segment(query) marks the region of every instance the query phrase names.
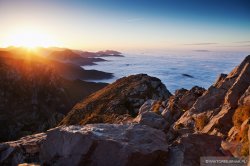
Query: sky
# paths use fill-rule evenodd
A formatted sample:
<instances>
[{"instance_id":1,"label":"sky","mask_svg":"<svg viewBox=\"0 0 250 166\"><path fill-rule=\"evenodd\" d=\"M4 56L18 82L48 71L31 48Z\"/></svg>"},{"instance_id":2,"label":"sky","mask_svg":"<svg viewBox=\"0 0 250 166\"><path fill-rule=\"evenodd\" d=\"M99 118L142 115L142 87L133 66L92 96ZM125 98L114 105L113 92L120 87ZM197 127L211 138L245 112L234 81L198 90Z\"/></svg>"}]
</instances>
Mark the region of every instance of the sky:
<instances>
[{"instance_id":1,"label":"sky","mask_svg":"<svg viewBox=\"0 0 250 166\"><path fill-rule=\"evenodd\" d=\"M5 47L9 45L17 45L21 43L46 46L56 46L87 50L101 50L105 49L128 50L188 50L207 51L214 50L237 51L250 51L250 0L0 0L0 16L1 20L0 31L0 46Z\"/></svg>"}]
</instances>

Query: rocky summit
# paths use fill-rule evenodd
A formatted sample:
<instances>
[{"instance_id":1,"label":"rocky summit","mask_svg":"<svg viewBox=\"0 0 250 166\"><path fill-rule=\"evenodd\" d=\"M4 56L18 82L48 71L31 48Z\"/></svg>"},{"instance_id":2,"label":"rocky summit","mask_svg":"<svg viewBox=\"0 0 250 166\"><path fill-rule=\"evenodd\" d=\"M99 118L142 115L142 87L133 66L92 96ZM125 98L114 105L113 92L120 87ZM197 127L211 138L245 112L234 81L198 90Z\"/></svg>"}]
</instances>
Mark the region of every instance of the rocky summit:
<instances>
[{"instance_id":1,"label":"rocky summit","mask_svg":"<svg viewBox=\"0 0 250 166\"><path fill-rule=\"evenodd\" d=\"M122 78L87 97L86 99L76 104L58 126L45 132L24 137L16 141L0 143L0 165L15 165L24 163L28 164L45 165L70 165L123 166L137 165L148 166L199 166L201 157L213 156L214 157L238 157L244 160L249 154L249 146L250 130L249 126L250 118L250 56L247 56L243 62L228 74L221 74L212 86L206 89L196 86L189 90L185 89L176 90L173 95L169 92L159 79L144 74L134 75Z\"/></svg>"},{"instance_id":2,"label":"rocky summit","mask_svg":"<svg viewBox=\"0 0 250 166\"><path fill-rule=\"evenodd\" d=\"M113 123L117 122L120 117L127 114L133 117L137 115L139 111L140 106L146 101L150 99L163 101L168 99L172 95L166 88L164 84L157 78L149 76L145 74L140 74L138 75L133 75L126 77L120 79L97 92L91 95L83 101L79 103L77 103L60 124L61 125L85 124L90 123Z\"/></svg>"}]
</instances>

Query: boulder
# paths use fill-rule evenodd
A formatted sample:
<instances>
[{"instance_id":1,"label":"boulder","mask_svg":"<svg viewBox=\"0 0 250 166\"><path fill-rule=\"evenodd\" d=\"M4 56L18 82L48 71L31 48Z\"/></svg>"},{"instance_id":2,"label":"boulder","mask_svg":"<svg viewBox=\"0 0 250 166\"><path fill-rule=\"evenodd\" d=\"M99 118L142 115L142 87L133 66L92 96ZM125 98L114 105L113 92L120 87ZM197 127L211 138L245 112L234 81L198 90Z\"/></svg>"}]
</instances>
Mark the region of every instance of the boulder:
<instances>
[{"instance_id":1,"label":"boulder","mask_svg":"<svg viewBox=\"0 0 250 166\"><path fill-rule=\"evenodd\" d=\"M164 130L167 126L168 125L169 125L165 119L160 115L156 113L149 111L151 112L144 112L140 114L135 118L133 122L139 123L140 124L149 126L153 128Z\"/></svg>"},{"instance_id":2,"label":"boulder","mask_svg":"<svg viewBox=\"0 0 250 166\"><path fill-rule=\"evenodd\" d=\"M111 165L115 166L136 165L162 165L166 162L166 158L168 151L168 146L165 139L165 134L161 131L143 125L133 124L128 125L108 124L90 124L83 126L75 126L61 127L53 129L48 132L47 138L41 147L41 151L40 155L42 164L47 165L86 165L97 165L102 166Z\"/></svg>"},{"instance_id":3,"label":"boulder","mask_svg":"<svg viewBox=\"0 0 250 166\"><path fill-rule=\"evenodd\" d=\"M189 90L183 89L181 89L176 91L174 96L170 97L167 107L162 113L162 116L171 124L172 124L178 120L183 114L186 110L190 109L199 97L203 95L203 94L206 90L203 88L196 86Z\"/></svg>"},{"instance_id":4,"label":"boulder","mask_svg":"<svg viewBox=\"0 0 250 166\"><path fill-rule=\"evenodd\" d=\"M83 126L63 126L49 130L47 132L24 137L17 141L2 143L0 145L0 165L12 165L14 166L19 164L26 165L73 165L112 165L116 166L135 165L165 165L168 152L168 145L166 141L166 135L161 131L144 125L136 124L126 124L122 125L116 124L91 124Z\"/></svg>"},{"instance_id":5,"label":"boulder","mask_svg":"<svg viewBox=\"0 0 250 166\"><path fill-rule=\"evenodd\" d=\"M138 114L140 106L144 104L148 99L157 100L166 100L172 95L166 88L164 84L157 78L149 76L145 74L139 74L137 75L133 75L119 79L115 82L111 84L99 91L91 95L83 101L76 104L70 112L62 121L59 125L85 124L90 123L116 123L116 117L121 115L128 114L134 117Z\"/></svg>"},{"instance_id":6,"label":"boulder","mask_svg":"<svg viewBox=\"0 0 250 166\"><path fill-rule=\"evenodd\" d=\"M185 110L189 110L200 96L204 95L203 94L206 90L204 88L196 86L193 87L193 88L186 92L185 93L180 99L179 103L178 103L181 108Z\"/></svg>"}]
</instances>

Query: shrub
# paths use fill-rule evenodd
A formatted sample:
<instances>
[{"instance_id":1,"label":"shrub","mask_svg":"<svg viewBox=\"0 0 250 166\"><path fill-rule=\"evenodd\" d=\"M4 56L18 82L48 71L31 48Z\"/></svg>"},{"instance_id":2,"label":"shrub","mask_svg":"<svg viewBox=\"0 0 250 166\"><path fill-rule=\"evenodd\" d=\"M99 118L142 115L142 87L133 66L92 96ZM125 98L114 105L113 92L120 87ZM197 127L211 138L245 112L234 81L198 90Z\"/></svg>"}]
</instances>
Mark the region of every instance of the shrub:
<instances>
[{"instance_id":1,"label":"shrub","mask_svg":"<svg viewBox=\"0 0 250 166\"><path fill-rule=\"evenodd\" d=\"M161 103L163 102L160 101L158 101L153 105L151 110L153 111L151 112L154 112L158 114L162 114L161 113L159 110L162 105Z\"/></svg>"},{"instance_id":2,"label":"shrub","mask_svg":"<svg viewBox=\"0 0 250 166\"><path fill-rule=\"evenodd\" d=\"M198 115L195 119L195 126L197 130L202 130L208 122L208 117L204 114L200 114L202 115Z\"/></svg>"},{"instance_id":3,"label":"shrub","mask_svg":"<svg viewBox=\"0 0 250 166\"><path fill-rule=\"evenodd\" d=\"M250 107L248 106L241 106L243 107L238 107L235 112L233 116L233 120L234 126L239 127L240 127L243 122L250 117Z\"/></svg>"}]
</instances>

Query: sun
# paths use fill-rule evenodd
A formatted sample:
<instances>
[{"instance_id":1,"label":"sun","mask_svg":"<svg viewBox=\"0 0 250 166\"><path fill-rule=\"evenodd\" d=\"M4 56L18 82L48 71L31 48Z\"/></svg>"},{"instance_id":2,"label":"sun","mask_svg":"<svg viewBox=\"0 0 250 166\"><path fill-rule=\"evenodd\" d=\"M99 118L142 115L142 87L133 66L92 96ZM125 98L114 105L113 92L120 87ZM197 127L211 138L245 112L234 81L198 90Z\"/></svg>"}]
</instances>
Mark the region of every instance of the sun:
<instances>
[{"instance_id":1,"label":"sun","mask_svg":"<svg viewBox=\"0 0 250 166\"><path fill-rule=\"evenodd\" d=\"M37 47L46 47L57 46L59 45L56 41L52 39L52 37L45 33L44 32L33 29L24 29L26 30L21 30L14 32L6 39L5 46L7 47L9 46L24 47L28 48L33 49Z\"/></svg>"}]
</instances>

